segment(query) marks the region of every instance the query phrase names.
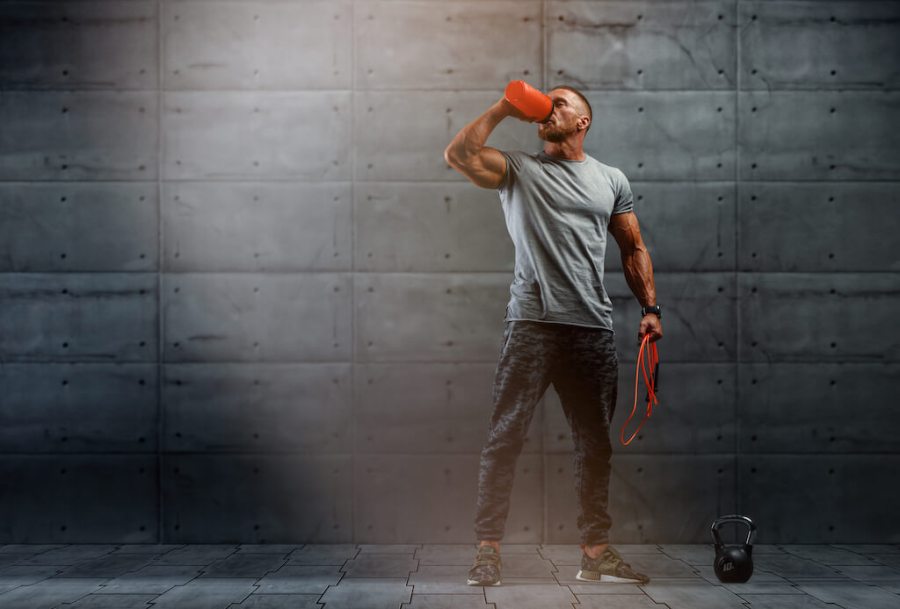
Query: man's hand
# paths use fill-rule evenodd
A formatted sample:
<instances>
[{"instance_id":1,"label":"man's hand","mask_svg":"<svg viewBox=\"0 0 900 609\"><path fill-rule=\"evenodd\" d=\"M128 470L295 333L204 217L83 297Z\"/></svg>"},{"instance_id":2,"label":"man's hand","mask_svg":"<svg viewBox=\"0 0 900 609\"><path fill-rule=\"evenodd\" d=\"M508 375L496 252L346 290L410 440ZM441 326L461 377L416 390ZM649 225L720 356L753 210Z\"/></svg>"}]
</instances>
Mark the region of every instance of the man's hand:
<instances>
[{"instance_id":1,"label":"man's hand","mask_svg":"<svg viewBox=\"0 0 900 609\"><path fill-rule=\"evenodd\" d=\"M650 342L655 342L663 337L660 317L653 313L649 313L643 317L640 323L638 337L639 344L642 343L646 334L650 334Z\"/></svg>"},{"instance_id":2,"label":"man's hand","mask_svg":"<svg viewBox=\"0 0 900 609\"><path fill-rule=\"evenodd\" d=\"M535 122L535 119L527 116L506 99L504 95L498 102L501 107L508 115L519 119L520 120L528 122Z\"/></svg>"}]
</instances>

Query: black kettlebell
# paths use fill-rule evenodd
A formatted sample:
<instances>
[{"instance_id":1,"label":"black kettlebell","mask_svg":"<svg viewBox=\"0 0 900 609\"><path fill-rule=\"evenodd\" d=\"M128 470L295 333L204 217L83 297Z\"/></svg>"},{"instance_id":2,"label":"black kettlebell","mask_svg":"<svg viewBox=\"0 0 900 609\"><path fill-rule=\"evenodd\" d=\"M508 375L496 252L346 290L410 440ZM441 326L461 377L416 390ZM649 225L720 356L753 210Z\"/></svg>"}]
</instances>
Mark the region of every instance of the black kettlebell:
<instances>
[{"instance_id":1,"label":"black kettlebell","mask_svg":"<svg viewBox=\"0 0 900 609\"><path fill-rule=\"evenodd\" d=\"M743 583L749 580L753 572L752 551L751 538L756 530L756 526L749 517L735 514L718 517L712 525L711 532L715 542L715 550L714 571L719 580L724 583ZM728 522L736 522L748 525L749 529L746 541L743 545L735 545L725 546L722 542L718 530L721 525Z\"/></svg>"}]
</instances>

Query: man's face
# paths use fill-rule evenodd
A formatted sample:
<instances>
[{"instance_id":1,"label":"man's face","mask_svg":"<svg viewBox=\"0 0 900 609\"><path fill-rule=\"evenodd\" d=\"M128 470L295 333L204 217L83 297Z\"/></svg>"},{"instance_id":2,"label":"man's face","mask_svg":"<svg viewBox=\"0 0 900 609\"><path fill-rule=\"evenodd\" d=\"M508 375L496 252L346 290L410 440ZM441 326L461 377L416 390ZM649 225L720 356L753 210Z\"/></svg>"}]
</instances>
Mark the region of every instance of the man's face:
<instances>
[{"instance_id":1,"label":"man's face","mask_svg":"<svg viewBox=\"0 0 900 609\"><path fill-rule=\"evenodd\" d=\"M586 116L586 112L581 101L575 93L565 89L553 89L548 95L553 102L553 111L549 120L544 123L538 123L538 135L541 139L551 142L562 142L584 128L577 125L580 116Z\"/></svg>"}]
</instances>

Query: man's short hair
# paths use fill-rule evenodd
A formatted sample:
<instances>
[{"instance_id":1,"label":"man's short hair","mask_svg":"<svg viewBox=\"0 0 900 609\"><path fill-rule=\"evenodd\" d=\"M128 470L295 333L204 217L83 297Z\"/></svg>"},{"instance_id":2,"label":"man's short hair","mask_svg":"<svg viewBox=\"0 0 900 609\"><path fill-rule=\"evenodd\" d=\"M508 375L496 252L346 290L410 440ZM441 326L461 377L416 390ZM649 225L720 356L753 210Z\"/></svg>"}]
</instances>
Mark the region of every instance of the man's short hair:
<instances>
[{"instance_id":1,"label":"man's short hair","mask_svg":"<svg viewBox=\"0 0 900 609\"><path fill-rule=\"evenodd\" d=\"M553 89L564 89L572 92L576 94L584 103L587 109L587 114L591 121L585 131L585 133L589 130L592 123L592 108L590 104L585 95L584 95L578 90L573 87L565 85L553 87Z\"/></svg>"}]
</instances>

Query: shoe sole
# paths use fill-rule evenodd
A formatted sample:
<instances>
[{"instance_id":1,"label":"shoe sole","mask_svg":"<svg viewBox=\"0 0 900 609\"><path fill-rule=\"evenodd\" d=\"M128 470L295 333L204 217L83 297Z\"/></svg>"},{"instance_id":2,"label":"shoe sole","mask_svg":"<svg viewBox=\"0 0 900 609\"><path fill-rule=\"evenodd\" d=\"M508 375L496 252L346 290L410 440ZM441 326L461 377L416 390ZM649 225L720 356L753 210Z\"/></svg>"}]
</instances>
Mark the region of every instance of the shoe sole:
<instances>
[{"instance_id":1,"label":"shoe sole","mask_svg":"<svg viewBox=\"0 0 900 609\"><path fill-rule=\"evenodd\" d=\"M501 585L501 581L499 579L496 583L490 584L492 583L485 583L479 582L475 580L468 579L467 584L471 586L497 586Z\"/></svg>"},{"instance_id":2,"label":"shoe sole","mask_svg":"<svg viewBox=\"0 0 900 609\"><path fill-rule=\"evenodd\" d=\"M594 583L624 583L639 584L648 583L637 579L620 578L616 576L601 574L600 579L584 577L583 571L579 570L576 576L576 580Z\"/></svg>"}]
</instances>

